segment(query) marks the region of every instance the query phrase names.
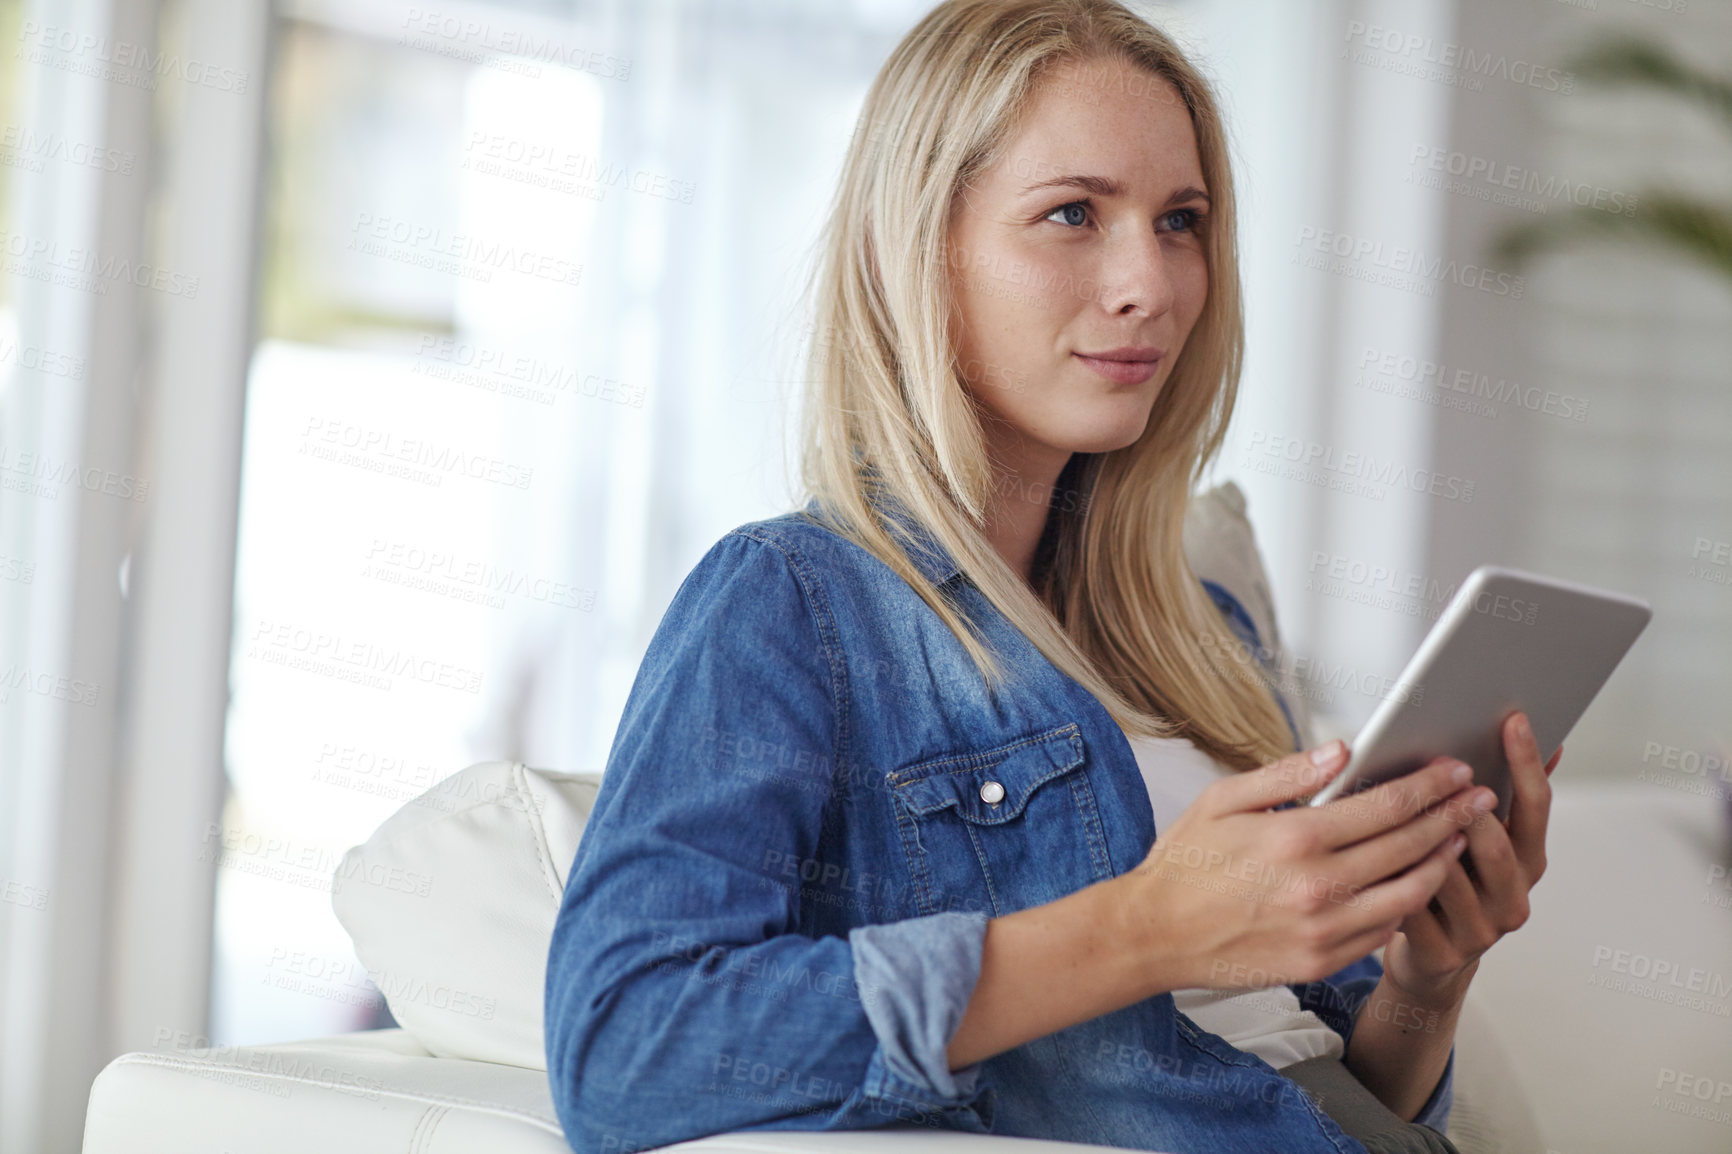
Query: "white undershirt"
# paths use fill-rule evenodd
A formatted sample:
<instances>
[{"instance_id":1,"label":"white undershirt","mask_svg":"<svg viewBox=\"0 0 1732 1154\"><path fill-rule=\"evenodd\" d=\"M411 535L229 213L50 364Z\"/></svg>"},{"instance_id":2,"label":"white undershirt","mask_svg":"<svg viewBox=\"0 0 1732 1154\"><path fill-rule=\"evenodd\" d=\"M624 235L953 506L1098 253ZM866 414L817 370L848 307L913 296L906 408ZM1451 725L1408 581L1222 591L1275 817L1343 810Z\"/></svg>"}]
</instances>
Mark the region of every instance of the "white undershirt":
<instances>
[{"instance_id":1,"label":"white undershirt","mask_svg":"<svg viewBox=\"0 0 1732 1154\"><path fill-rule=\"evenodd\" d=\"M1277 1069L1315 1056L1343 1057L1343 1038L1310 1011L1301 1009L1297 996L1283 984L1261 989L1244 990L1191 988L1171 991L1177 1008L1203 1030L1218 1035L1237 1048L1256 1055ZM1151 798L1151 804L1158 837L1210 782L1236 772L1200 751L1186 737L1149 738L1127 736Z\"/></svg>"}]
</instances>

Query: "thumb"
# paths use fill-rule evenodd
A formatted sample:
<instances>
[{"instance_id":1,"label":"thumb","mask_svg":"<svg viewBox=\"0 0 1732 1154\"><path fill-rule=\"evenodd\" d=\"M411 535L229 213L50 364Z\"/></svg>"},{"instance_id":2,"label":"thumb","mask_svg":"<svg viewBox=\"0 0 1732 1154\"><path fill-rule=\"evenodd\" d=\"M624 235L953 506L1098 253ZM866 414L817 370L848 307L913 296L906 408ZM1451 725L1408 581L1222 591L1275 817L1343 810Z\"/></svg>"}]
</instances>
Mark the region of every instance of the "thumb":
<instances>
[{"instance_id":1,"label":"thumb","mask_svg":"<svg viewBox=\"0 0 1732 1154\"><path fill-rule=\"evenodd\" d=\"M1311 796L1323 788L1349 761L1344 741L1336 739L1321 746L1289 755L1253 771L1237 774L1221 781L1216 812L1221 814L1265 810L1294 799Z\"/></svg>"}]
</instances>

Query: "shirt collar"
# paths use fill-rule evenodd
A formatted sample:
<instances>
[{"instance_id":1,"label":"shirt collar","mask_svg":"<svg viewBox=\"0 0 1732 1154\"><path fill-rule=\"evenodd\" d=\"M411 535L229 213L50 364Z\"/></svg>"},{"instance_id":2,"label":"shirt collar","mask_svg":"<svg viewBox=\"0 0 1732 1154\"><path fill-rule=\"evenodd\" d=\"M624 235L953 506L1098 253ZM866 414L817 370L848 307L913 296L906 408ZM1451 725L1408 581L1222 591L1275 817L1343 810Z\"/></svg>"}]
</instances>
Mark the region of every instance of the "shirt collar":
<instances>
[{"instance_id":1,"label":"shirt collar","mask_svg":"<svg viewBox=\"0 0 1732 1154\"><path fill-rule=\"evenodd\" d=\"M905 528L911 539L906 542L909 559L919 573L927 580L935 585L944 585L960 574L960 569L929 529L894 499L874 493L868 501L884 515ZM817 502L815 498L807 503L807 511L821 516Z\"/></svg>"}]
</instances>

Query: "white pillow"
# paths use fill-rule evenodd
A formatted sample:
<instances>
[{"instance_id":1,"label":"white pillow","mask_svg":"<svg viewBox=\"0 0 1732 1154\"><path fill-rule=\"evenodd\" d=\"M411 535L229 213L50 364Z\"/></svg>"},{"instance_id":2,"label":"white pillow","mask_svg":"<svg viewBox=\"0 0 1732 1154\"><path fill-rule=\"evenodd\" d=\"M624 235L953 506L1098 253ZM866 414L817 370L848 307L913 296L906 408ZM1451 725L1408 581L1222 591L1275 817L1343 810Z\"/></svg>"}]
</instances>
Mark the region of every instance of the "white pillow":
<instances>
[{"instance_id":1,"label":"white pillow","mask_svg":"<svg viewBox=\"0 0 1732 1154\"><path fill-rule=\"evenodd\" d=\"M1183 548L1194 575L1224 586L1243 605L1255 625L1262 645L1276 655L1277 669L1288 669L1286 652L1276 619L1275 606L1265 567L1247 511L1246 498L1235 482L1229 480L1205 491L1193 493L1183 527ZM1305 749L1316 743L1306 694L1284 688L1283 696L1291 709Z\"/></svg>"},{"instance_id":2,"label":"white pillow","mask_svg":"<svg viewBox=\"0 0 1732 1154\"><path fill-rule=\"evenodd\" d=\"M530 769L517 762L493 761L462 769L408 803L343 858L333 879L333 905L361 960L398 1022L432 1054L544 1069L543 998L546 960L567 874L600 784L598 774L562 774Z\"/></svg>"}]
</instances>

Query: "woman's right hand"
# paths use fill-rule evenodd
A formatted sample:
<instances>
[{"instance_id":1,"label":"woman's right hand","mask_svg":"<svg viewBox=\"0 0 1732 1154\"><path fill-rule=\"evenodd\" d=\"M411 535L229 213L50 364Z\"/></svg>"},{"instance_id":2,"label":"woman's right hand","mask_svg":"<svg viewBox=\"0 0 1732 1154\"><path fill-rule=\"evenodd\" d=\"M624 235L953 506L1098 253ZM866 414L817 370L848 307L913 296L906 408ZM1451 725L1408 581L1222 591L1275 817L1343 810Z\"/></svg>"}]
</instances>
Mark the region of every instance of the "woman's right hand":
<instances>
[{"instance_id":1,"label":"woman's right hand","mask_svg":"<svg viewBox=\"0 0 1732 1154\"><path fill-rule=\"evenodd\" d=\"M1346 747L1337 741L1212 783L1159 836L1143 863L1124 877L1130 891L1119 910L1128 933L1175 988L1264 986L1320 980L1390 941L1405 917L1427 907L1466 840L1459 830L1482 815L1474 801L1496 802L1492 790L1471 785L1471 773L1457 760L1441 758L1402 777L1317 807L1302 806L1269 813L1269 807L1316 793L1347 763Z\"/></svg>"}]
</instances>

